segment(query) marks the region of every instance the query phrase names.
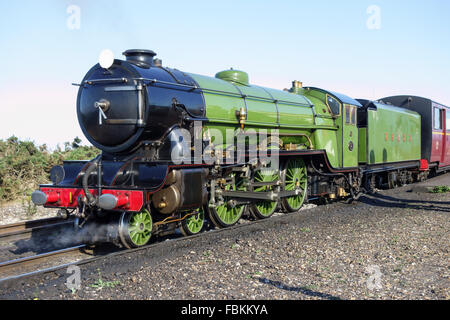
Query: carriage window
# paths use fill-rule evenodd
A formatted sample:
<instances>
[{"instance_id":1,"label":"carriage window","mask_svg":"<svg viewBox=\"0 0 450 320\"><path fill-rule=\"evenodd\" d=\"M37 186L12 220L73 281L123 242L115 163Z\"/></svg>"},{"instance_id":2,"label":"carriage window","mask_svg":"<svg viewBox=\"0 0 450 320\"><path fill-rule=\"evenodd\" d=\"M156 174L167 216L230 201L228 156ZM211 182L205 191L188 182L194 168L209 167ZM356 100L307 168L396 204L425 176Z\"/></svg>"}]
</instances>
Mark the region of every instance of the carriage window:
<instances>
[{"instance_id":1,"label":"carriage window","mask_svg":"<svg viewBox=\"0 0 450 320\"><path fill-rule=\"evenodd\" d=\"M450 131L450 109L446 109L446 131Z\"/></svg>"},{"instance_id":2,"label":"carriage window","mask_svg":"<svg viewBox=\"0 0 450 320\"><path fill-rule=\"evenodd\" d=\"M443 128L442 123L443 122L442 115L442 110L436 107L434 109L434 129L441 129Z\"/></svg>"},{"instance_id":3,"label":"carriage window","mask_svg":"<svg viewBox=\"0 0 450 320\"><path fill-rule=\"evenodd\" d=\"M340 113L340 104L337 100L332 97L328 95L326 97L326 102L331 111L334 115L339 115Z\"/></svg>"}]
</instances>

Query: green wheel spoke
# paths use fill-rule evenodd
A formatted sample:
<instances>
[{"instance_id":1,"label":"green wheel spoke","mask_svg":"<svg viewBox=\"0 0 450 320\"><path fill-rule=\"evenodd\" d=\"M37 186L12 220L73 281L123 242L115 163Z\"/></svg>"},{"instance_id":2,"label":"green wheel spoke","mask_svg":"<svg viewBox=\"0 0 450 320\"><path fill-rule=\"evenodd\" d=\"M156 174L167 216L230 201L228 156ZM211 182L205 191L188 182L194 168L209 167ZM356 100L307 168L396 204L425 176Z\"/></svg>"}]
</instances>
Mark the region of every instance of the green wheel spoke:
<instances>
[{"instance_id":1,"label":"green wheel spoke","mask_svg":"<svg viewBox=\"0 0 450 320\"><path fill-rule=\"evenodd\" d=\"M278 205L278 201L267 201L263 200L256 203L256 204L252 205L251 210L255 218L261 219L270 217L275 211ZM263 168L254 173L254 182L271 182L279 180L279 175L277 170ZM253 189L256 192L269 192L273 190L273 186L260 186L262 187L257 187Z\"/></svg>"},{"instance_id":2,"label":"green wheel spoke","mask_svg":"<svg viewBox=\"0 0 450 320\"><path fill-rule=\"evenodd\" d=\"M307 174L306 167L303 160L289 160L286 164L284 171L285 171L284 178L284 190L290 191L293 190L298 190L300 194L293 196L288 197L283 199L283 207L287 210L285 211L291 212L299 210L303 204L306 195L307 181Z\"/></svg>"},{"instance_id":3,"label":"green wheel spoke","mask_svg":"<svg viewBox=\"0 0 450 320\"><path fill-rule=\"evenodd\" d=\"M204 224L204 213L203 209L198 209L198 213L190 215L190 216L184 219L181 223L181 229L180 229L184 235L191 235L199 233L203 228Z\"/></svg>"},{"instance_id":4,"label":"green wheel spoke","mask_svg":"<svg viewBox=\"0 0 450 320\"><path fill-rule=\"evenodd\" d=\"M208 212L211 220L216 226L221 227L227 227L233 225L238 222L241 217L246 209L246 205L242 205L234 207L228 203L231 198L224 197L222 205L215 207L208 207ZM245 191L247 187L243 187L241 182L235 173L231 173L226 179L235 178L235 184L228 184L221 187L225 190L236 190Z\"/></svg>"},{"instance_id":5,"label":"green wheel spoke","mask_svg":"<svg viewBox=\"0 0 450 320\"><path fill-rule=\"evenodd\" d=\"M135 226L130 226L128 229L128 231L131 235L131 233L135 233L137 229L137 227Z\"/></svg>"},{"instance_id":6,"label":"green wheel spoke","mask_svg":"<svg viewBox=\"0 0 450 320\"><path fill-rule=\"evenodd\" d=\"M153 225L152 220L150 213L146 210L139 213L124 213L121 219L121 237L123 242L125 241L124 245L130 248L133 247L138 247L147 244L151 237Z\"/></svg>"}]
</instances>

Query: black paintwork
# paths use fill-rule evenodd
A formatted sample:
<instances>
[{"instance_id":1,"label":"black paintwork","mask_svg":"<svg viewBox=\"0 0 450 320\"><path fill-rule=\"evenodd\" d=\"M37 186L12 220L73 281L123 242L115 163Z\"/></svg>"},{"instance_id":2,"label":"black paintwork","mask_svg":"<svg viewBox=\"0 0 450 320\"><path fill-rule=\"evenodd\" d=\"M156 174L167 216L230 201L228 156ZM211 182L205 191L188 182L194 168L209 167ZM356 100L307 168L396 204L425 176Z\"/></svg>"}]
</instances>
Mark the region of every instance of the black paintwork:
<instances>
[{"instance_id":1,"label":"black paintwork","mask_svg":"<svg viewBox=\"0 0 450 320\"><path fill-rule=\"evenodd\" d=\"M193 89L192 86L199 86L192 78L179 70L152 66L148 66L130 61L115 60L113 66L106 70L102 68L97 64L85 76L79 90L77 102L77 113L80 126L87 139L96 147L110 154L125 154L136 148L143 141L153 141L161 139L174 125L183 126L183 119L189 118L193 121L197 118L204 119L206 109L203 96L200 89ZM139 126L137 122L139 117L137 85L143 85L144 121L144 126ZM110 107L104 111L107 119L102 118L102 124L99 123L99 109L93 105L103 99L109 101ZM126 82L119 81L126 78Z\"/></svg>"},{"instance_id":2,"label":"black paintwork","mask_svg":"<svg viewBox=\"0 0 450 320\"><path fill-rule=\"evenodd\" d=\"M185 169L181 171L182 176L181 187L181 194L182 202L181 209L185 210L186 209L198 208L207 202L207 195L206 182L207 170L202 168L196 169Z\"/></svg>"},{"instance_id":3,"label":"black paintwork","mask_svg":"<svg viewBox=\"0 0 450 320\"><path fill-rule=\"evenodd\" d=\"M168 171L168 164L152 163L131 160L127 161L108 161L102 160L102 172L101 170L102 180L101 187L128 188L132 188L153 190L159 188L165 179ZM63 181L57 185L59 187L72 188L81 186L82 179L90 161L64 161L63 165L65 177ZM98 188L97 172L95 171L89 176L88 186Z\"/></svg>"},{"instance_id":4,"label":"black paintwork","mask_svg":"<svg viewBox=\"0 0 450 320\"><path fill-rule=\"evenodd\" d=\"M122 53L126 56L126 60L131 63L143 68L148 68L152 66L153 64L153 57L157 55L156 54L155 52L151 50L139 49L131 49L124 52Z\"/></svg>"},{"instance_id":5,"label":"black paintwork","mask_svg":"<svg viewBox=\"0 0 450 320\"><path fill-rule=\"evenodd\" d=\"M97 64L87 74L83 80L78 93L77 104L77 112L79 124L86 138L95 146L100 149L113 152L119 150L128 148L144 133L144 128L137 128L137 126L132 124L122 125L105 124L106 119L102 119L103 123L99 125L99 111L94 105L95 102L103 99L110 101L111 105L109 109L105 111L108 120L115 119L137 119L137 96L136 91L116 91L106 92L104 87L116 87L124 84L114 82L103 84L90 85L85 83L86 80L125 78L138 78L139 74L132 68L130 64L124 65L123 62L116 60L113 66L107 72Z\"/></svg>"},{"instance_id":6,"label":"black paintwork","mask_svg":"<svg viewBox=\"0 0 450 320\"><path fill-rule=\"evenodd\" d=\"M377 110L377 106L375 105L373 101L364 99L357 99L357 100L361 105L363 107L358 108L357 111L357 124L358 128L361 127L367 127L368 125L368 117L367 110ZM388 106L390 106L380 101L376 102Z\"/></svg>"}]
</instances>

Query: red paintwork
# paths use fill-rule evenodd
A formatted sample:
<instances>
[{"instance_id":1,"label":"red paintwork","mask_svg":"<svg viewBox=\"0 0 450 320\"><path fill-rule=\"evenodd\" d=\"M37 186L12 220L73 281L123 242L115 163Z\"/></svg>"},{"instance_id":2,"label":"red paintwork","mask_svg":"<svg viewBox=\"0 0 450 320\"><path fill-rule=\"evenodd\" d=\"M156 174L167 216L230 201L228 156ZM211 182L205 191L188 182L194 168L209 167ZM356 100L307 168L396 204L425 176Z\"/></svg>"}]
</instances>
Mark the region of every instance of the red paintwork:
<instances>
[{"instance_id":1,"label":"red paintwork","mask_svg":"<svg viewBox=\"0 0 450 320\"><path fill-rule=\"evenodd\" d=\"M445 135L446 141L444 148L444 162L443 166L450 166L450 130L449 130L447 131L446 132L446 137ZM449 109L446 111L450 113Z\"/></svg>"},{"instance_id":2,"label":"red paintwork","mask_svg":"<svg viewBox=\"0 0 450 320\"><path fill-rule=\"evenodd\" d=\"M444 167L450 166L450 130L446 130L447 127L450 127L446 122L450 109L438 104L434 104L433 107L439 107L443 112L443 125L442 123L443 129L439 130L437 129L433 129L432 136L432 146L430 162L439 162L439 168ZM432 116L434 117L434 111ZM434 118L433 122L434 124Z\"/></svg>"},{"instance_id":3,"label":"red paintwork","mask_svg":"<svg viewBox=\"0 0 450 320\"><path fill-rule=\"evenodd\" d=\"M67 188L47 187L43 187L39 189L47 195L47 203L43 206L51 208L76 208L78 198L80 195L84 198L84 192L82 188ZM102 194L113 194L118 200L116 210L136 212L140 211L143 205L143 191L131 190L121 190L108 189L102 190ZM88 189L94 196L98 194L98 189Z\"/></svg>"},{"instance_id":4,"label":"red paintwork","mask_svg":"<svg viewBox=\"0 0 450 320\"><path fill-rule=\"evenodd\" d=\"M115 196L117 200L117 204L115 209L119 209L121 208L125 209L136 208L136 204L138 203L140 204L138 209L142 208L142 192L140 192L140 196L136 197L136 191L132 191L110 190L105 190L101 192L103 193L101 194L111 194ZM131 211L139 211L137 210L128 210Z\"/></svg>"},{"instance_id":5,"label":"red paintwork","mask_svg":"<svg viewBox=\"0 0 450 320\"><path fill-rule=\"evenodd\" d=\"M47 194L47 203L54 203L58 201L60 197L60 194L57 192L50 192L45 194Z\"/></svg>"},{"instance_id":6,"label":"red paintwork","mask_svg":"<svg viewBox=\"0 0 450 320\"><path fill-rule=\"evenodd\" d=\"M429 169L429 165L427 160L425 159L421 159L420 162L420 170L423 171L427 170Z\"/></svg>"}]
</instances>

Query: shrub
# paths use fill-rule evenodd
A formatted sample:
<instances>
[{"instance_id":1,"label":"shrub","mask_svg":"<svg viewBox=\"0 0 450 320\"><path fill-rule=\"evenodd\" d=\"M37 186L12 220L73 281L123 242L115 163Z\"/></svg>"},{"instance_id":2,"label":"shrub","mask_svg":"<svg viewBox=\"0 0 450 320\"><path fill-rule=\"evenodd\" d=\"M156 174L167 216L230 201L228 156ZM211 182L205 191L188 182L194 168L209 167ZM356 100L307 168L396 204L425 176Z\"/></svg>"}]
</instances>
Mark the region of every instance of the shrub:
<instances>
[{"instance_id":1,"label":"shrub","mask_svg":"<svg viewBox=\"0 0 450 320\"><path fill-rule=\"evenodd\" d=\"M0 139L0 203L22 199L27 196L42 183L49 183L49 174L50 170L54 165L61 164L65 160L79 160L92 159L101 152L93 146L80 146L81 141L77 136L71 144L66 141L64 150L58 148L52 152L49 151L46 145L36 146L34 142L19 140L17 137L13 136L5 140Z\"/></svg>"},{"instance_id":2,"label":"shrub","mask_svg":"<svg viewBox=\"0 0 450 320\"><path fill-rule=\"evenodd\" d=\"M436 186L430 191L433 193L445 193L450 192L450 187L448 186Z\"/></svg>"}]
</instances>

